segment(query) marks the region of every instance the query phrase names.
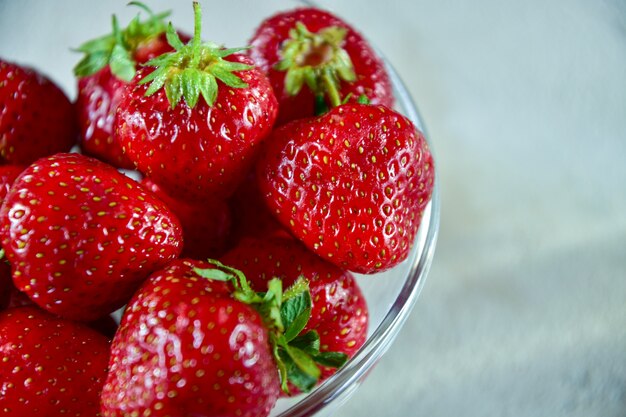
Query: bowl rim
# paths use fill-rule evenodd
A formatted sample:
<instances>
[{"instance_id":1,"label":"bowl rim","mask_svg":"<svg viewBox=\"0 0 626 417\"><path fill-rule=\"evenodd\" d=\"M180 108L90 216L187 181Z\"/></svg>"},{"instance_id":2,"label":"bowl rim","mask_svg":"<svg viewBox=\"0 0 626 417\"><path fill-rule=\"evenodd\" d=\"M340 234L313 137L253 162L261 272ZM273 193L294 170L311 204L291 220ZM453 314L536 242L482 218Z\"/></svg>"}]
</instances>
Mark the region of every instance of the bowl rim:
<instances>
[{"instance_id":1,"label":"bowl rim","mask_svg":"<svg viewBox=\"0 0 626 417\"><path fill-rule=\"evenodd\" d=\"M426 235L420 248L417 237L410 255L406 262L411 262L407 277L394 302L377 327L355 356L351 358L341 370L329 378L300 401L280 413L275 417L305 417L314 415L335 400L351 394L373 366L387 351L398 334L413 308L421 291L433 260L440 223L440 203L439 180L436 164L431 200L425 210L419 228L427 228ZM424 134L431 153L433 150L421 116L413 99L402 79L393 67L377 49L376 51L384 63L392 83L395 97L401 113L411 120Z\"/></svg>"}]
</instances>

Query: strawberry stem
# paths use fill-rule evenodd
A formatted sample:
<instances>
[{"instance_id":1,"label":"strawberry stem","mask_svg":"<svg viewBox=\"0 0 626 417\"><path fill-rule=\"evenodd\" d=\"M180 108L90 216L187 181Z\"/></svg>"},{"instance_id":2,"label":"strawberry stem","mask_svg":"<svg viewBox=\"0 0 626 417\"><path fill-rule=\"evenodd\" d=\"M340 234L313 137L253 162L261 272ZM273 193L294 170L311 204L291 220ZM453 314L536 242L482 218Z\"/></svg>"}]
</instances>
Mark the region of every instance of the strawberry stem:
<instances>
[{"instance_id":1,"label":"strawberry stem","mask_svg":"<svg viewBox=\"0 0 626 417\"><path fill-rule=\"evenodd\" d=\"M324 68L322 74L322 78L324 89L327 95L331 105L331 107L336 107L340 105L342 101L339 92L337 88L338 82L335 78L333 73L330 68Z\"/></svg>"},{"instance_id":2,"label":"strawberry stem","mask_svg":"<svg viewBox=\"0 0 626 417\"><path fill-rule=\"evenodd\" d=\"M192 51L193 57L190 66L196 68L198 65L200 58L201 34L201 25L202 19L201 8L198 2L194 0L193 4L194 12L194 33L192 41Z\"/></svg>"},{"instance_id":3,"label":"strawberry stem","mask_svg":"<svg viewBox=\"0 0 626 417\"><path fill-rule=\"evenodd\" d=\"M186 45L182 43L170 24L166 33L168 41L175 51L163 54L149 61L144 65L155 69L139 81L139 85L150 83L144 95L149 96L164 88L168 100L172 109L183 99L190 108L194 108L201 96L210 107L214 104L218 94L218 80L233 88L246 88L247 84L234 72L251 70L252 66L238 62L228 61L223 58L248 48L232 48L226 49L214 43L201 41L201 8L198 2L194 2L194 36Z\"/></svg>"},{"instance_id":4,"label":"strawberry stem","mask_svg":"<svg viewBox=\"0 0 626 417\"><path fill-rule=\"evenodd\" d=\"M281 58L275 68L280 71L285 71L285 88L288 94L293 96L297 95L305 84L312 90L318 101L320 96L329 102L332 108L342 104L340 89L341 82L352 82L356 80L353 64L347 52L342 46L347 33L347 28L335 26L326 27L315 33L310 32L302 22L297 22L295 27L290 31L290 38L284 42L280 52ZM315 108L322 108L318 104Z\"/></svg>"},{"instance_id":5,"label":"strawberry stem","mask_svg":"<svg viewBox=\"0 0 626 417\"><path fill-rule=\"evenodd\" d=\"M320 365L339 368L348 360L347 355L339 352L320 352L319 335L314 331L303 332L311 316L312 304L308 281L300 276L290 287L283 291L281 279L273 278L268 283L268 290L263 293L254 292L243 272L210 258L207 262L215 267L208 268L194 268L195 273L204 278L228 282L234 287L233 296L238 300L255 308L259 313L269 333L270 343L281 380L281 387L288 395L290 382L304 392L311 390L317 383L321 375Z\"/></svg>"},{"instance_id":6,"label":"strawberry stem","mask_svg":"<svg viewBox=\"0 0 626 417\"><path fill-rule=\"evenodd\" d=\"M85 53L84 57L74 68L75 75L79 77L89 76L109 65L113 74L118 78L125 81L130 81L135 75L137 64L134 60L133 56L138 47L149 39L158 36L167 29L163 21L171 12L155 14L146 6L142 3L134 1L128 4L140 8L149 14L149 18L141 22L139 14L130 22L126 28L121 29L116 16L112 15L112 33L86 42L79 46L75 51Z\"/></svg>"}]
</instances>

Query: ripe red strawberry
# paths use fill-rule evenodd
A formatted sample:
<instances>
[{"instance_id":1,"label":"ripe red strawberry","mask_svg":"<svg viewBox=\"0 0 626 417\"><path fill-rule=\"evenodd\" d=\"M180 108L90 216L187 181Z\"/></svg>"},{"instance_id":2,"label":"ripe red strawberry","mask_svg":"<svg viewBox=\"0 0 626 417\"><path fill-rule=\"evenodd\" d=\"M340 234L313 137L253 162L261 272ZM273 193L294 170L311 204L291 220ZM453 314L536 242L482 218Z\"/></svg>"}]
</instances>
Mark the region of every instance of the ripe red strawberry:
<instances>
[{"instance_id":1,"label":"ripe red strawberry","mask_svg":"<svg viewBox=\"0 0 626 417\"><path fill-rule=\"evenodd\" d=\"M231 290L228 283L202 278L194 268L212 268L207 262L179 260L152 275L139 290L128 305L112 346L109 374L102 395L102 415L106 417L135 415L166 416L267 416L276 401L280 389L279 378L270 347L270 336L258 312L251 307L231 297Z\"/></svg>"},{"instance_id":2,"label":"ripe red strawberry","mask_svg":"<svg viewBox=\"0 0 626 417\"><path fill-rule=\"evenodd\" d=\"M117 172L114 168L96 160L79 154L58 154L40 160L29 167L20 175L9 192L0 210L0 239L8 260L12 264L13 280L16 286L44 309L68 318L86 321L98 318L121 307L145 278L153 271L179 255L181 248L181 229L177 219L158 198L131 179Z\"/></svg>"},{"instance_id":3,"label":"ripe red strawberry","mask_svg":"<svg viewBox=\"0 0 626 417\"><path fill-rule=\"evenodd\" d=\"M62 90L52 81L35 70L17 65L0 59L0 164L28 164L41 157L68 150L76 143L77 129L73 105Z\"/></svg>"},{"instance_id":4,"label":"ripe red strawberry","mask_svg":"<svg viewBox=\"0 0 626 417\"><path fill-rule=\"evenodd\" d=\"M268 209L262 196L258 188L256 175L254 169L252 169L230 198L228 202L232 216L232 231L230 237L231 247L236 245L243 237L250 237L262 238L278 234L289 234L285 230Z\"/></svg>"},{"instance_id":5,"label":"ripe red strawberry","mask_svg":"<svg viewBox=\"0 0 626 417\"><path fill-rule=\"evenodd\" d=\"M81 324L57 318L34 307L21 307L0 312L0 404L1 415L12 416L46 417L55 416L98 416L100 394L106 376L109 353L109 343L106 337Z\"/></svg>"},{"instance_id":6,"label":"ripe red strawberry","mask_svg":"<svg viewBox=\"0 0 626 417\"><path fill-rule=\"evenodd\" d=\"M423 136L407 118L383 106L371 106L359 104L347 104L335 108L321 117L294 122L275 130L264 147L258 166L259 185L267 203L283 224L310 249L320 256L341 267L355 272L372 273L391 268L406 258L416 235L423 212L431 196L434 175L433 160Z\"/></svg>"},{"instance_id":7,"label":"ripe red strawberry","mask_svg":"<svg viewBox=\"0 0 626 417\"><path fill-rule=\"evenodd\" d=\"M8 307L11 298L13 287L11 275L10 265L4 260L0 260L0 311Z\"/></svg>"},{"instance_id":8,"label":"ripe red strawberry","mask_svg":"<svg viewBox=\"0 0 626 417\"><path fill-rule=\"evenodd\" d=\"M217 199L208 203L196 204L170 197L155 183L145 177L141 183L151 191L168 206L180 221L183 231L183 251L181 256L196 259L204 259L218 257L226 251L231 227L231 216L229 208L225 201Z\"/></svg>"},{"instance_id":9,"label":"ripe red strawberry","mask_svg":"<svg viewBox=\"0 0 626 417\"><path fill-rule=\"evenodd\" d=\"M311 313L311 300L307 283L301 279L284 291L280 279L270 280L265 293L254 293L242 272L214 261L177 260L162 270L154 273L137 292L127 307L113 342L109 374L102 393L102 414L106 417L134 415L167 416L175 415L215 417L222 416L267 416L278 398L280 387L287 389L288 381L299 388L310 389L321 375L315 362L339 366L345 362L345 354L319 351L319 336L312 331L299 336Z\"/></svg>"},{"instance_id":10,"label":"ripe red strawberry","mask_svg":"<svg viewBox=\"0 0 626 417\"><path fill-rule=\"evenodd\" d=\"M12 282L10 266L6 261L0 261L0 311L7 309L12 309L20 307L37 307L35 303L24 293L16 289ZM106 336L109 340L112 339L117 327L117 323L111 315L107 315L95 320L84 323L89 327Z\"/></svg>"},{"instance_id":11,"label":"ripe red strawberry","mask_svg":"<svg viewBox=\"0 0 626 417\"><path fill-rule=\"evenodd\" d=\"M196 201L205 201L217 198L226 198L244 178L261 140L270 132L277 113L277 103L267 79L260 71L252 66L250 59L237 53L240 49L226 49L200 40L200 7L194 3L196 25L194 38L184 46L172 29L168 30L168 39L177 52L167 53L147 62L145 67L136 74L119 105L115 123L117 136L126 154L135 164L138 170L156 182L172 197Z\"/></svg>"},{"instance_id":12,"label":"ripe red strawberry","mask_svg":"<svg viewBox=\"0 0 626 417\"><path fill-rule=\"evenodd\" d=\"M12 304L14 288L12 282L10 266L4 257L4 251L2 251L2 255L0 261L0 311ZM24 167L15 165L0 165L0 205L3 201L10 188L15 180L24 169Z\"/></svg>"},{"instance_id":13,"label":"ripe red strawberry","mask_svg":"<svg viewBox=\"0 0 626 417\"><path fill-rule=\"evenodd\" d=\"M148 19L141 21L138 16L130 22L126 28L120 29L115 16L113 16L113 32L102 37L88 41L76 49L86 55L76 66L74 71L78 79L77 111L80 128L80 144L83 152L121 168L133 169L135 165L122 153L122 147L113 133L113 124L116 110L127 84L133 77L139 65L165 52L173 50L167 42L165 34L166 25L164 20L170 13L154 14L142 4L132 3L145 9L150 15ZM189 39L185 35L181 35L185 39Z\"/></svg>"},{"instance_id":14,"label":"ripe red strawberry","mask_svg":"<svg viewBox=\"0 0 626 417\"><path fill-rule=\"evenodd\" d=\"M0 204L1 204L8 192L14 181L25 168L24 166L14 165L0 165Z\"/></svg>"},{"instance_id":15,"label":"ripe red strawberry","mask_svg":"<svg viewBox=\"0 0 626 417\"><path fill-rule=\"evenodd\" d=\"M308 251L302 244L292 238L275 237L267 239L245 239L222 258L222 262L242 271L248 279L253 289L262 290L266 288L270 279L275 278L281 279L285 287L291 286L299 277L308 280L312 303L311 316L303 332L314 330L319 334L321 351L342 352L351 358L364 343L367 337L368 313L366 302L354 277L350 272L344 271ZM321 381L334 373L336 369L327 367L322 369Z\"/></svg>"},{"instance_id":16,"label":"ripe red strawberry","mask_svg":"<svg viewBox=\"0 0 626 417\"><path fill-rule=\"evenodd\" d=\"M7 275L9 279L9 283L6 288L7 288L7 301L6 308L12 308L30 306L36 306L36 304L24 293L18 290L12 283L10 266L7 262L3 262L1 267L2 269L2 276Z\"/></svg>"},{"instance_id":17,"label":"ripe red strawberry","mask_svg":"<svg viewBox=\"0 0 626 417\"><path fill-rule=\"evenodd\" d=\"M301 8L277 14L263 21L257 29L250 42L252 46L250 54L254 61L268 76L279 102L279 112L277 126L296 119L313 116L316 110L316 103L325 102L329 106L337 106L346 99L356 102L362 95L366 96L371 104L381 104L391 108L394 102L391 84L383 63L362 35L341 19L328 12L314 8Z\"/></svg>"}]
</instances>

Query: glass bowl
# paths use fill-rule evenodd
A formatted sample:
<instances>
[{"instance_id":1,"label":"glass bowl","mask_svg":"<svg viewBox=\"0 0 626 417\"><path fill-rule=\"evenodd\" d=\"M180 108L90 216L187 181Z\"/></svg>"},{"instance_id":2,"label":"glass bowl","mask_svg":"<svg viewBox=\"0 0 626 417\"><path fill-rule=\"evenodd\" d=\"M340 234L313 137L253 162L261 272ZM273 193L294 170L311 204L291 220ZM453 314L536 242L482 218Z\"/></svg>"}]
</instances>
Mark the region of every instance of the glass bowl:
<instances>
[{"instance_id":1,"label":"glass bowl","mask_svg":"<svg viewBox=\"0 0 626 417\"><path fill-rule=\"evenodd\" d=\"M408 259L393 269L373 276L356 276L367 301L370 314L370 323L367 341L357 354L339 371L310 393L279 400L271 416L281 417L327 416L333 414L355 391L371 369L388 349L405 322L417 299L431 264L438 234L440 206L438 178L436 174L432 198L424 213L419 231ZM138 11L121 3L69 0L54 2L40 2L33 0L25 0L20 2L0 2L0 38L9 41L0 43L0 57L39 69L60 85L71 97L75 97L76 84L71 69L81 57L69 49L76 47L86 40L102 35L110 30L110 14L115 13L124 26ZM260 21L274 13L313 3L309 1L275 0L264 2L245 3L246 13L241 13L242 1L216 3L207 0L201 1L204 12L204 37L229 46L243 45ZM412 120L420 130L425 131L425 126L408 90L390 63L385 60L394 88L397 110ZM155 0L145 2L156 11L173 8L172 21L191 32L193 25L191 1L175 3ZM219 18L222 10L238 17L239 30L234 29L232 21ZM350 23L350 15L340 16ZM369 36L362 29L363 36Z\"/></svg>"},{"instance_id":2,"label":"glass bowl","mask_svg":"<svg viewBox=\"0 0 626 417\"><path fill-rule=\"evenodd\" d=\"M330 416L341 407L356 390L367 376L369 371L387 351L397 336L415 304L431 265L437 240L440 217L439 181L436 173L432 199L424 212L420 227L412 249L407 259L393 269L371 276L355 274L357 280L368 303L370 321L367 341L353 358L352 358L335 374L310 393L287 399L280 399L270 417L287 417ZM384 60L393 85L396 102L396 109L407 117L428 137L423 121L413 100L405 85L391 64L378 52ZM342 16L349 20L349 16Z\"/></svg>"},{"instance_id":3,"label":"glass bowl","mask_svg":"<svg viewBox=\"0 0 626 417\"><path fill-rule=\"evenodd\" d=\"M280 399L270 417L284 417L331 416L343 405L358 388L371 369L387 351L397 336L415 304L430 268L434 254L439 229L440 213L439 179L435 171L434 187L431 200L425 211L412 249L407 259L399 265L375 276L367 276L355 274L358 282L368 303L370 318L367 341L353 358L352 358L335 374L310 393L287 399ZM426 136L427 142L431 145L425 126L414 101L406 86L392 65L378 49L377 54L383 59L392 82L396 103L396 110L408 117ZM315 1L301 0L299 5L319 7ZM341 16L345 20L350 22L350 16ZM366 38L368 33L362 33Z\"/></svg>"}]
</instances>

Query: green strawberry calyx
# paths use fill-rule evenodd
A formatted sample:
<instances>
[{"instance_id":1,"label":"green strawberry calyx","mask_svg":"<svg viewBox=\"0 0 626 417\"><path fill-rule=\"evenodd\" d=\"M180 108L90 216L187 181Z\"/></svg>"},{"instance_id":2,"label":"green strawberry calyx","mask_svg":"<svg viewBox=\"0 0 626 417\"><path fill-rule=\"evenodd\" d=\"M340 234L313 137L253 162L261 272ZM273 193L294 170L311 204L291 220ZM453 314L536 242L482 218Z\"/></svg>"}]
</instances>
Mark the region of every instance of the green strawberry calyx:
<instances>
[{"instance_id":1,"label":"green strawberry calyx","mask_svg":"<svg viewBox=\"0 0 626 417\"><path fill-rule=\"evenodd\" d=\"M322 29L316 33L311 33L302 22L297 22L295 27L290 30L290 38L284 42L281 51L281 59L274 68L280 71L286 71L285 78L285 89L289 95L297 95L305 84L311 89L318 99L328 100L331 106L335 107L341 104L342 100L339 90L342 82L352 82L356 80L354 67L349 55L342 46L348 31L345 27L331 26Z\"/></svg>"},{"instance_id":2,"label":"green strawberry calyx","mask_svg":"<svg viewBox=\"0 0 626 417\"><path fill-rule=\"evenodd\" d=\"M281 388L285 393L289 393L289 382L303 392L308 392L316 385L321 375L320 365L335 368L341 367L348 359L346 354L339 352L320 351L320 341L319 334L313 330L302 333L311 316L312 302L307 280L300 278L291 286L283 291L282 281L277 278L270 279L267 292L256 292L252 290L245 276L241 271L214 260L207 260L215 268L195 268L195 273L205 278L229 282L234 288L233 297L238 300L255 308L260 314L269 330L270 342L281 380Z\"/></svg>"},{"instance_id":3,"label":"green strawberry calyx","mask_svg":"<svg viewBox=\"0 0 626 417\"><path fill-rule=\"evenodd\" d=\"M126 82L130 81L136 73L137 65L133 57L134 52L142 45L166 31L165 19L170 15L171 11L155 14L146 6L142 3L134 1L128 4L139 7L148 13L149 17L142 21L139 14L124 29L120 29L117 17L112 14L112 33L86 42L79 46L75 51L85 53L84 57L74 68L74 74L79 77L83 77L91 75L108 65L113 75Z\"/></svg>"},{"instance_id":4,"label":"green strawberry calyx","mask_svg":"<svg viewBox=\"0 0 626 417\"><path fill-rule=\"evenodd\" d=\"M142 79L138 84L145 84L150 83L145 95L150 96L164 87L167 98L172 108L176 107L182 97L190 108L194 108L201 95L208 105L212 106L218 94L218 87L217 80L233 88L244 88L248 85L238 76L233 72L251 70L253 66L237 62L228 61L223 58L248 48L226 48L211 42L201 42L201 9L198 3L194 1L194 36L187 44L183 44L170 23L166 30L167 41L176 51L165 53L149 61L143 65L155 67L153 71Z\"/></svg>"}]
</instances>

